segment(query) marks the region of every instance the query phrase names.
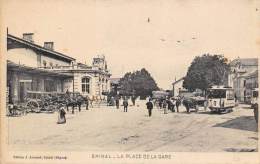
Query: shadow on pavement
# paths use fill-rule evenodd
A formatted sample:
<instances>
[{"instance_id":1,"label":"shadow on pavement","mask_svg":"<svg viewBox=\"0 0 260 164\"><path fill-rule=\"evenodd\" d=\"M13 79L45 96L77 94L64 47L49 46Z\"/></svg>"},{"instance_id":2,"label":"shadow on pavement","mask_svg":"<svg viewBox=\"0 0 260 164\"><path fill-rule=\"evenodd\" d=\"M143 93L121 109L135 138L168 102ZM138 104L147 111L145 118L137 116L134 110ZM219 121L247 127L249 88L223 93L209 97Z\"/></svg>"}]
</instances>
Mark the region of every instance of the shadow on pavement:
<instances>
[{"instance_id":1,"label":"shadow on pavement","mask_svg":"<svg viewBox=\"0 0 260 164\"><path fill-rule=\"evenodd\" d=\"M227 114L232 112L234 111L229 111L218 113L219 112L205 111L198 111L197 114L205 114L216 115L220 115Z\"/></svg>"},{"instance_id":2,"label":"shadow on pavement","mask_svg":"<svg viewBox=\"0 0 260 164\"><path fill-rule=\"evenodd\" d=\"M253 116L242 116L235 118L231 120L229 120L225 122L214 125L213 127L218 127L231 128L235 129L251 131L256 132L258 131L257 126L257 124Z\"/></svg>"},{"instance_id":3,"label":"shadow on pavement","mask_svg":"<svg viewBox=\"0 0 260 164\"><path fill-rule=\"evenodd\" d=\"M244 148L240 149L242 148L228 148L226 149L225 150L225 151L230 152L258 152L258 150L256 149L252 149Z\"/></svg>"}]
</instances>

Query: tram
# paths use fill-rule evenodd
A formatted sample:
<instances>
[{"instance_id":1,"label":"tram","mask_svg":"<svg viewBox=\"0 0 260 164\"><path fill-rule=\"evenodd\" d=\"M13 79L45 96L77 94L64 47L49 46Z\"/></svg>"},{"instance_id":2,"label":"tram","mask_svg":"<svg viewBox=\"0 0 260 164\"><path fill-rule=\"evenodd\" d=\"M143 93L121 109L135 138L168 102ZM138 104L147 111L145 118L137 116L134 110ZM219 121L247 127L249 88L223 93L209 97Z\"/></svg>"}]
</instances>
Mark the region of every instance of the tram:
<instances>
[{"instance_id":1,"label":"tram","mask_svg":"<svg viewBox=\"0 0 260 164\"><path fill-rule=\"evenodd\" d=\"M207 92L208 108L213 112L217 112L219 113L224 112L229 110L232 111L232 109L235 105L235 99L234 92L233 88L229 87L219 86L213 86L207 90Z\"/></svg>"}]
</instances>

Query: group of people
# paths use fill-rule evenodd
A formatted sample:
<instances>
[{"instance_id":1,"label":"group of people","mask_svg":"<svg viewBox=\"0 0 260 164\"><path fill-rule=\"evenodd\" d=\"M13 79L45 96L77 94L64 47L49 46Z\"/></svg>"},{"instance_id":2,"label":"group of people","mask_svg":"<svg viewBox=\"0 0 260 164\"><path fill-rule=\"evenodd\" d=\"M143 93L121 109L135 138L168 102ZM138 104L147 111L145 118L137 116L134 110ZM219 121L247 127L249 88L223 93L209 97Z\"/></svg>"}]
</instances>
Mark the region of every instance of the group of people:
<instances>
[{"instance_id":1,"label":"group of people","mask_svg":"<svg viewBox=\"0 0 260 164\"><path fill-rule=\"evenodd\" d=\"M165 99L162 98L158 100L158 104L160 109L164 108L164 114L167 114L167 109L173 112L175 112L175 107L178 113L179 111L179 107L181 104L181 99L180 97L174 98L169 98L169 97ZM151 117L152 113L153 105L154 107L153 103L152 98L149 98L148 102L146 104L148 111L148 116Z\"/></svg>"},{"instance_id":2,"label":"group of people","mask_svg":"<svg viewBox=\"0 0 260 164\"><path fill-rule=\"evenodd\" d=\"M116 106L117 109L119 109L119 107L120 99L121 99L119 95L115 95L117 96L113 96L107 99L108 102L107 103L108 106ZM123 106L128 106L128 102L127 97L123 97ZM136 97L132 96L131 95L131 100L134 107L135 105Z\"/></svg>"},{"instance_id":3,"label":"group of people","mask_svg":"<svg viewBox=\"0 0 260 164\"><path fill-rule=\"evenodd\" d=\"M179 113L179 107L181 104L181 98L179 97L172 98L168 97L164 98L162 98L157 101L158 105L160 109L164 109L164 114L167 114L167 110L170 110L171 112L175 112L175 108ZM63 107L59 110L58 120L58 124L66 123L66 116L65 118L66 113ZM151 117L152 115L152 111L154 107L154 105L153 101L151 97L149 97L146 104L146 107L148 111L148 116ZM123 110L124 112L128 112L128 105L129 107L128 99L127 97L123 97L122 106L123 104ZM119 109L120 103L120 97L118 96L114 96L116 97L111 97L110 101L114 101L116 108ZM87 111L89 108L89 104L90 100L87 96L85 99L86 109ZM131 97L132 105L135 106L135 102L137 100L133 97Z\"/></svg>"},{"instance_id":4,"label":"group of people","mask_svg":"<svg viewBox=\"0 0 260 164\"><path fill-rule=\"evenodd\" d=\"M146 104L148 111L148 116L151 117L152 113L153 105L152 98L149 98L149 100ZM129 106L128 101L128 100L125 96L123 99L123 104L124 112L127 112L128 110L128 104ZM134 107L135 105L135 98L131 97L131 100ZM117 110L119 107L119 101L116 101Z\"/></svg>"},{"instance_id":5,"label":"group of people","mask_svg":"<svg viewBox=\"0 0 260 164\"><path fill-rule=\"evenodd\" d=\"M179 111L179 107L181 104L181 98L179 97L172 98L168 97L165 99L162 98L158 100L158 104L160 109L164 108L162 109L164 109L164 114L168 113L167 112L167 109L173 112L175 112L175 107L178 113Z\"/></svg>"}]
</instances>

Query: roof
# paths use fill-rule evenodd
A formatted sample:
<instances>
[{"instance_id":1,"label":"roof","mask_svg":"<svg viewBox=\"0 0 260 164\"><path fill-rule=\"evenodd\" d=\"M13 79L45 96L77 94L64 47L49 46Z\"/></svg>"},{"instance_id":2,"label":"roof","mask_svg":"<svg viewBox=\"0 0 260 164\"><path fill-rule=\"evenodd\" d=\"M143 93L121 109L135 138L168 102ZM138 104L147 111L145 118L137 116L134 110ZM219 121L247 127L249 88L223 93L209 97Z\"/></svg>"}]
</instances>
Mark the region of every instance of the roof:
<instances>
[{"instance_id":1,"label":"roof","mask_svg":"<svg viewBox=\"0 0 260 164\"><path fill-rule=\"evenodd\" d=\"M174 85L182 81L183 79L184 81L184 77L181 78L172 83L172 85Z\"/></svg>"},{"instance_id":2,"label":"roof","mask_svg":"<svg viewBox=\"0 0 260 164\"><path fill-rule=\"evenodd\" d=\"M73 75L71 74L59 73L52 71L44 69L36 68L23 65L20 65L12 62L8 60L7 61L7 70L12 70L20 72L35 74L40 75L50 76L54 77L69 78L73 77Z\"/></svg>"},{"instance_id":3,"label":"roof","mask_svg":"<svg viewBox=\"0 0 260 164\"><path fill-rule=\"evenodd\" d=\"M238 58L234 60L229 63L231 66L234 66L238 63L242 64L240 65L251 66L258 66L258 58Z\"/></svg>"},{"instance_id":4,"label":"roof","mask_svg":"<svg viewBox=\"0 0 260 164\"><path fill-rule=\"evenodd\" d=\"M77 66L82 68L91 69L92 67L82 63L77 63Z\"/></svg>"},{"instance_id":5,"label":"roof","mask_svg":"<svg viewBox=\"0 0 260 164\"><path fill-rule=\"evenodd\" d=\"M7 37L7 39L10 39L14 41L18 42L18 43L31 48L34 49L35 49L42 52L46 54L48 54L55 57L61 58L68 61L72 61L77 60L71 57L56 51L44 48L44 47L31 42L23 39L21 38L19 38L10 34L8 34ZM8 44L10 44L9 42Z\"/></svg>"}]
</instances>

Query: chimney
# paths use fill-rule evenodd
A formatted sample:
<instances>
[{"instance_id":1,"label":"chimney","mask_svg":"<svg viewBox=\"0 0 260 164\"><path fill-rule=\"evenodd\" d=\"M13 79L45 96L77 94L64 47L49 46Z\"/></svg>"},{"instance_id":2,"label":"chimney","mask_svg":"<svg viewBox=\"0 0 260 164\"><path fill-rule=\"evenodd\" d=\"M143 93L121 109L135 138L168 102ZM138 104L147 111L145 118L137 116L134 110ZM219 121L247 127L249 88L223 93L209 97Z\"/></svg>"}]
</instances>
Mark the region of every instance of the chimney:
<instances>
[{"instance_id":1,"label":"chimney","mask_svg":"<svg viewBox=\"0 0 260 164\"><path fill-rule=\"evenodd\" d=\"M54 48L54 42L44 42L44 48L51 50L55 49Z\"/></svg>"},{"instance_id":2,"label":"chimney","mask_svg":"<svg viewBox=\"0 0 260 164\"><path fill-rule=\"evenodd\" d=\"M23 33L23 39L25 40L33 43L34 42L33 37L34 33Z\"/></svg>"}]
</instances>

